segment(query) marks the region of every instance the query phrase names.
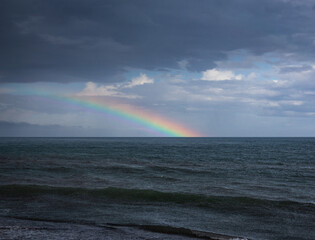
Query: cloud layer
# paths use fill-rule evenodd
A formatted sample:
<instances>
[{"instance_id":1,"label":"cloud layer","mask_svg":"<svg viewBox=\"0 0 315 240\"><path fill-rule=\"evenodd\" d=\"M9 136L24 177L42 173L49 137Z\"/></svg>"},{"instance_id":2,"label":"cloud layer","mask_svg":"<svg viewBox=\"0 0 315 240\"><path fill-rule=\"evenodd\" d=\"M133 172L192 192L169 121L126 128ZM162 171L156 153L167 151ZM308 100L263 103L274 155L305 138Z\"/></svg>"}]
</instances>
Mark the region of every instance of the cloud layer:
<instances>
[{"instance_id":1,"label":"cloud layer","mask_svg":"<svg viewBox=\"0 0 315 240\"><path fill-rule=\"evenodd\" d=\"M104 1L96 0L87 1L79 0L75 2L71 1L12 0L2 0L0 4L1 27L0 34L0 82L34 82L38 81L69 82L84 81L115 82L124 80L124 74L129 69L162 70L185 68L191 71L205 71L214 67L216 61L227 59L227 52L244 49L256 55L277 51L304 59L313 58L315 53L314 36L315 30L313 26L315 19L314 8L311 1L299 1L267 0L263 1L241 0L230 1L182 0L143 1L115 0Z\"/></svg>"},{"instance_id":2,"label":"cloud layer","mask_svg":"<svg viewBox=\"0 0 315 240\"><path fill-rule=\"evenodd\" d=\"M0 127L11 129L12 135L18 135L20 130L28 134L35 128L42 134L45 125L50 129L47 133L52 134L54 129L68 133L81 132L84 136L101 134L115 136L152 136L140 128L122 124L84 110L39 99L29 93L36 92L74 96L78 98L97 98L103 101L117 101L147 109L181 123L210 136L304 136L315 135L314 119L315 115L315 4L313 0L266 0L262 1L244 0L158 0L106 0L49 1L35 0L2 0L0 4Z\"/></svg>"},{"instance_id":3,"label":"cloud layer","mask_svg":"<svg viewBox=\"0 0 315 240\"><path fill-rule=\"evenodd\" d=\"M201 80L212 81L232 80L240 80L244 77L241 74L237 75L236 75L231 71L218 71L218 70L214 68L215 69L210 69L203 72Z\"/></svg>"}]
</instances>

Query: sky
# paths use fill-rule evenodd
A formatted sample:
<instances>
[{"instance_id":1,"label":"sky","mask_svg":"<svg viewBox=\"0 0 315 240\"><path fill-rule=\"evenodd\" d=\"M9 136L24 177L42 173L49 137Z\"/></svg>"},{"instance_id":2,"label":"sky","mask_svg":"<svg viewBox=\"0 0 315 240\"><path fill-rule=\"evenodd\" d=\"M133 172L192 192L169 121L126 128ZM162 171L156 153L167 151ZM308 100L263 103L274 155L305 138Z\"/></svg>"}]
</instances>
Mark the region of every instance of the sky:
<instances>
[{"instance_id":1,"label":"sky","mask_svg":"<svg viewBox=\"0 0 315 240\"><path fill-rule=\"evenodd\" d=\"M315 0L309 0L138 0L28 0L1 0L0 5L0 136L67 137L153 137L157 136L210 137L315 137Z\"/></svg>"}]
</instances>

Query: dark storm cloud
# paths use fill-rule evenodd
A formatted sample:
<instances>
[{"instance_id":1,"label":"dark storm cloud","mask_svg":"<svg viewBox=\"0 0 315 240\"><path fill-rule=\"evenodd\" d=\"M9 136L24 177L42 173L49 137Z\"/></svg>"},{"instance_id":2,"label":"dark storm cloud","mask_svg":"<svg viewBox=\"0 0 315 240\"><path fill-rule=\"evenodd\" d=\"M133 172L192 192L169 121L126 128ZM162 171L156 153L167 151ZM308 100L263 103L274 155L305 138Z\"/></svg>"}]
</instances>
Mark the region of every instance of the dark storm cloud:
<instances>
[{"instance_id":1,"label":"dark storm cloud","mask_svg":"<svg viewBox=\"0 0 315 240\"><path fill-rule=\"evenodd\" d=\"M315 51L313 42L315 31L313 27L315 20L313 8L290 1L276 1L272 0L260 1L246 1L162 0L158 1L144 0L81 1L37 0L28 1L6 0L0 2L0 81L5 82L57 81L62 82L94 80L92 81L122 81L124 71L129 68L136 68L152 70L165 70L169 68L178 68L178 61L188 60L188 70L199 71L215 67L214 61L226 58L226 51L245 49L257 54L273 51L283 51L313 58Z\"/></svg>"}]
</instances>

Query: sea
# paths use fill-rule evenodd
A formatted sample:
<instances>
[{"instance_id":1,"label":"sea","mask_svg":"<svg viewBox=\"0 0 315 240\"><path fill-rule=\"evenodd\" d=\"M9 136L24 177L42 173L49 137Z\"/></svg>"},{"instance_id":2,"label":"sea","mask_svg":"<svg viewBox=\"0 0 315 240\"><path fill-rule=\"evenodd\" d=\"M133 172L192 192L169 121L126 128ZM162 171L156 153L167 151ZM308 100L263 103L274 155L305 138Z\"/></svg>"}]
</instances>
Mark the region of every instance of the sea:
<instances>
[{"instance_id":1,"label":"sea","mask_svg":"<svg viewBox=\"0 0 315 240\"><path fill-rule=\"evenodd\" d=\"M262 240L272 239L299 240L315 240L315 138L160 138L0 138L0 239L127 239L196 239L239 240L243 239Z\"/></svg>"}]
</instances>

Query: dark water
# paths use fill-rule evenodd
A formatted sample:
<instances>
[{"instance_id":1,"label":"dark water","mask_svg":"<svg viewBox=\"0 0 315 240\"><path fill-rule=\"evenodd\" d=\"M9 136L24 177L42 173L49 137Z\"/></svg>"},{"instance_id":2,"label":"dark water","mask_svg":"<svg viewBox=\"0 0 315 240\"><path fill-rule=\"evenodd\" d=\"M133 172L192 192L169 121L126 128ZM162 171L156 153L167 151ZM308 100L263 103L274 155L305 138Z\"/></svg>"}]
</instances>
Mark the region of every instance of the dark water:
<instances>
[{"instance_id":1,"label":"dark water","mask_svg":"<svg viewBox=\"0 0 315 240\"><path fill-rule=\"evenodd\" d=\"M132 239L172 239L155 235L144 231L154 227L154 232L166 232L196 230L204 232L211 232L253 239L315 239L315 138L0 138L0 236L14 239L15 234L36 234L36 229L50 239L67 239L71 236L75 239L76 228L90 235L81 239L117 239L117 228L131 236L128 231L142 236ZM60 229L56 233L42 231L52 223L64 226L50 225L50 229ZM185 238L180 236L172 235L175 240ZM104 229L88 230L100 226ZM166 226L172 230L164 231ZM64 235L69 231L70 235Z\"/></svg>"}]
</instances>

